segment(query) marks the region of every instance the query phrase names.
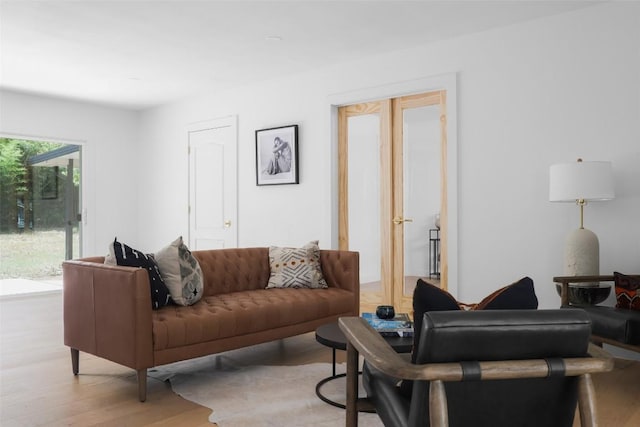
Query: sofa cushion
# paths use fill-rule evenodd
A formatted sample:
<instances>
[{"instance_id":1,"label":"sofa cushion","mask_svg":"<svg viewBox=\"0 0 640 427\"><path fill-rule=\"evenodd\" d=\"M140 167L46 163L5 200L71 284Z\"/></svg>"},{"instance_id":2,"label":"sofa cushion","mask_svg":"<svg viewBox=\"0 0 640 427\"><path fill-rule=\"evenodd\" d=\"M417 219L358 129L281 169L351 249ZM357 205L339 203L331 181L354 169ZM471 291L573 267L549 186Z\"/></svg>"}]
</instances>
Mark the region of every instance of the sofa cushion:
<instances>
[{"instance_id":1,"label":"sofa cushion","mask_svg":"<svg viewBox=\"0 0 640 427\"><path fill-rule=\"evenodd\" d=\"M105 264L116 264L122 266L137 267L146 269L149 275L150 291L152 305L152 309L156 310L169 304L171 300L170 294L163 280L157 265L152 256L147 255L140 251L134 249L125 244L118 242L116 238L109 246L109 253L105 259Z\"/></svg>"},{"instance_id":2,"label":"sofa cushion","mask_svg":"<svg viewBox=\"0 0 640 427\"><path fill-rule=\"evenodd\" d=\"M199 303L188 307L171 305L153 313L153 344L156 351L203 343L233 337L240 337L250 334L326 319L325 324L333 316L352 311L353 307L353 293L339 288L315 289L302 289L282 288L280 289L264 289L235 292L203 297Z\"/></svg>"},{"instance_id":3,"label":"sofa cushion","mask_svg":"<svg viewBox=\"0 0 640 427\"><path fill-rule=\"evenodd\" d=\"M640 311L640 279L625 275L618 272L614 272L614 276L616 299L616 307L622 309L628 309Z\"/></svg>"},{"instance_id":4,"label":"sofa cushion","mask_svg":"<svg viewBox=\"0 0 640 427\"><path fill-rule=\"evenodd\" d=\"M174 302L179 305L186 306L191 305L200 300L203 293L203 280L202 271L199 264L183 241L182 235L170 244L156 253L154 257L158 265L161 274Z\"/></svg>"},{"instance_id":5,"label":"sofa cushion","mask_svg":"<svg viewBox=\"0 0 640 427\"><path fill-rule=\"evenodd\" d=\"M318 246L318 241L312 241L301 248L287 248L271 246L269 249L270 277L266 288L327 288L327 284L323 276L320 264L320 250Z\"/></svg>"}]
</instances>

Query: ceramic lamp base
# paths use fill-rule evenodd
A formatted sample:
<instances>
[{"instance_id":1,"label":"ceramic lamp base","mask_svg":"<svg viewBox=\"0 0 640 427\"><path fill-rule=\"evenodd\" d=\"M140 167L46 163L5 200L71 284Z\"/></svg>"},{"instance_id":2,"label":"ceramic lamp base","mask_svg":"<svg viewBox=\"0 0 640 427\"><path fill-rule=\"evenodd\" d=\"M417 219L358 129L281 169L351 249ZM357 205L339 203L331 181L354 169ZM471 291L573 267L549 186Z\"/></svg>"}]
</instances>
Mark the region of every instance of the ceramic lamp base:
<instances>
[{"instance_id":1,"label":"ceramic lamp base","mask_svg":"<svg viewBox=\"0 0 640 427\"><path fill-rule=\"evenodd\" d=\"M571 232L566 239L564 257L564 274L567 276L580 276L599 275L599 242L597 236L592 231L582 228Z\"/></svg>"}]
</instances>

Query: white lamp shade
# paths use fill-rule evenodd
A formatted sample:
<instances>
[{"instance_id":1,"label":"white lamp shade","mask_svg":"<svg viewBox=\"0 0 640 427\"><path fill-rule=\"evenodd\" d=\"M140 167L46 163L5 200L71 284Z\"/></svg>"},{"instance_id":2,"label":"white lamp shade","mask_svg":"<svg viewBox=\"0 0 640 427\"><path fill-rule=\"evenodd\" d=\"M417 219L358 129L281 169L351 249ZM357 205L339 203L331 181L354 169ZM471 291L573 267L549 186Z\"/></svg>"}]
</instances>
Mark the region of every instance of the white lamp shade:
<instances>
[{"instance_id":1,"label":"white lamp shade","mask_svg":"<svg viewBox=\"0 0 640 427\"><path fill-rule=\"evenodd\" d=\"M580 161L572 163L555 164L550 167L549 200L553 202L575 202L576 200L595 201L609 200L615 197L612 169L611 162L603 161Z\"/></svg>"}]
</instances>

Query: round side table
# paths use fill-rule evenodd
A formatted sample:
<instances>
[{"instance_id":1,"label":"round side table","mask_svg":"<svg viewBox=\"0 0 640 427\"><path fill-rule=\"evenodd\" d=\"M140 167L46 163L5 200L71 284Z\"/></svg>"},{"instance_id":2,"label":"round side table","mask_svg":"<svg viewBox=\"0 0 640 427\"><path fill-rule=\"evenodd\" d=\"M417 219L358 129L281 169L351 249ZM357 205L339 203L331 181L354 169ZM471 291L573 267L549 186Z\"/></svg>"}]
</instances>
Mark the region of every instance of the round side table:
<instances>
[{"instance_id":1,"label":"round side table","mask_svg":"<svg viewBox=\"0 0 640 427\"><path fill-rule=\"evenodd\" d=\"M316 386L316 395L323 401L333 406L345 409L345 405L341 403L333 401L322 394L321 390L322 386L328 382L338 378L345 377L346 373L336 374L336 350L341 350L346 351L346 345L347 341L337 322L332 322L318 327L315 332L316 339L319 343L332 349L332 375L320 380ZM397 353L409 353L412 351L413 341L413 337L389 337L385 336L384 338Z\"/></svg>"}]
</instances>

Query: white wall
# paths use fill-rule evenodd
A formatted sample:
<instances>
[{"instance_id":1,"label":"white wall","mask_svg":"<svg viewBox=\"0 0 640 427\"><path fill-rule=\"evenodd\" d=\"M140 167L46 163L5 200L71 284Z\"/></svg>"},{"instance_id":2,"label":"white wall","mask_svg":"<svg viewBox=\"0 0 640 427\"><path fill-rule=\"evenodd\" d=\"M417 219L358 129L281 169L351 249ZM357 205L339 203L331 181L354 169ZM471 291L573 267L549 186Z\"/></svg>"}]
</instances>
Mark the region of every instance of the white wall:
<instances>
[{"instance_id":1,"label":"white wall","mask_svg":"<svg viewBox=\"0 0 640 427\"><path fill-rule=\"evenodd\" d=\"M579 222L577 207L548 203L548 166L583 156L584 160L613 160L617 195L615 201L587 206L585 224L600 236L602 273L640 271L640 167L640 5L626 2L592 7L566 14L353 62L306 74L219 93L203 91L201 95L142 114L141 165L141 188L161 186L163 197L159 199L141 190L137 208L140 238L148 247L159 246L187 231L187 162L184 126L190 122L235 114L239 117L239 246L279 244L299 245L316 238L324 248L332 242L332 192L330 172L334 154L331 143L330 97L341 93L454 72L458 75L458 125L459 299L473 303L500 286L526 275L533 277L542 308L556 307L559 302L550 278L561 273L563 237ZM256 187L254 130L288 124L300 124L300 185Z\"/></svg>"},{"instance_id":2,"label":"white wall","mask_svg":"<svg viewBox=\"0 0 640 427\"><path fill-rule=\"evenodd\" d=\"M0 91L0 134L35 139L82 144L82 167L83 203L86 213L82 236L84 256L103 255L107 253L108 244L116 236L123 241L135 244L138 236L136 196L138 192L137 179L138 155L136 147L138 120L138 113L71 101L30 95L8 91Z\"/></svg>"},{"instance_id":3,"label":"white wall","mask_svg":"<svg viewBox=\"0 0 640 427\"><path fill-rule=\"evenodd\" d=\"M533 277L542 308L557 307L558 301L550 279L562 272L563 237L579 223L576 206L548 203L548 169L551 164L577 159L613 161L617 196L613 201L587 206L585 223L601 238L601 272L640 272L640 37L640 5L631 1L585 8L578 11L348 63L307 74L212 94L205 87L198 96L138 114L133 112L3 91L0 95L0 132L84 143L87 217L85 255L102 254L114 235L146 251L154 251L187 231L187 159L185 128L188 123L237 114L239 127L239 246L300 245L319 238L321 247L330 247L333 236L332 140L330 100L343 93L457 72L458 138L458 298L468 302L477 301L494 289L526 275ZM300 185L256 187L254 130L287 124L300 125Z\"/></svg>"}]
</instances>

